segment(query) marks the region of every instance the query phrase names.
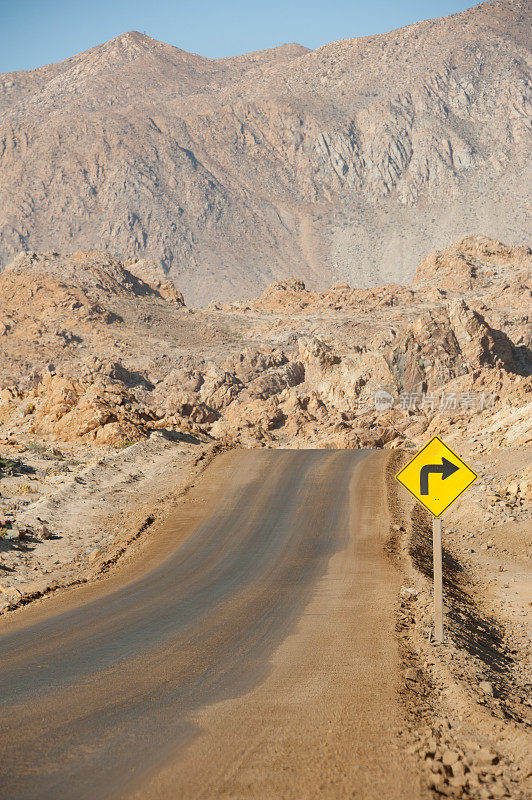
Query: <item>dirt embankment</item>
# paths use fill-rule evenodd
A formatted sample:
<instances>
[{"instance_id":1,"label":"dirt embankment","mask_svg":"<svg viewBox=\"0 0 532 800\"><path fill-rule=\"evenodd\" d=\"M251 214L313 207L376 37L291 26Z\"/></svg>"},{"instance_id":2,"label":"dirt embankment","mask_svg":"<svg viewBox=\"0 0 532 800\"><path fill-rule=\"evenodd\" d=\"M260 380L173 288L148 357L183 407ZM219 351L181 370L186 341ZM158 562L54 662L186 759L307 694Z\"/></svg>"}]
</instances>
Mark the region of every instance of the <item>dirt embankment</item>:
<instances>
[{"instance_id":1,"label":"dirt embankment","mask_svg":"<svg viewBox=\"0 0 532 800\"><path fill-rule=\"evenodd\" d=\"M0 540L2 559L0 578L0 612L10 610L62 588L92 581L108 571L124 556L135 555L134 543L141 543L154 524L164 518L169 508L186 495L200 474L224 446L179 434L165 435L156 432L150 438L115 452L102 454L85 465L69 467L70 461L59 453L61 460L54 456L52 463L68 471L51 469L48 450L25 455L25 474L4 475L2 482L2 503L16 512L17 527L7 532L11 535ZM38 499L18 508L15 503L23 489ZM20 538L19 528L33 531Z\"/></svg>"},{"instance_id":2,"label":"dirt embankment","mask_svg":"<svg viewBox=\"0 0 532 800\"><path fill-rule=\"evenodd\" d=\"M432 640L432 519L395 483L394 476L400 465L406 461L406 454L397 451L390 458L387 475L389 504L394 520L390 549L391 557L401 565L405 575L397 617L397 633L401 641L404 661L403 699L409 710L414 743L408 750L419 757L425 784L438 797L526 799L531 796L532 748L530 701L531 661L530 641L524 630L524 621L514 614L497 614L489 603L491 572L483 557L470 566L460 555L456 528L452 529L454 535L446 535L444 521L444 582L445 644L436 646Z\"/></svg>"}]
</instances>

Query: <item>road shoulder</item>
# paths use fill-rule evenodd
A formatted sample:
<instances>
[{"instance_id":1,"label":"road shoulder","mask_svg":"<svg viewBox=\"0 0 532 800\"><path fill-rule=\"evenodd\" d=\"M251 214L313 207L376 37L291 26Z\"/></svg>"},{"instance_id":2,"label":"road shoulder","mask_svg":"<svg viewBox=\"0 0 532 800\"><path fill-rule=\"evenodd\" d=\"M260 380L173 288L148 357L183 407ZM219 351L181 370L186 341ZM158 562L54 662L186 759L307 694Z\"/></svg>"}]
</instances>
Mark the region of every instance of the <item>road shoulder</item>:
<instances>
[{"instance_id":1,"label":"road shoulder","mask_svg":"<svg viewBox=\"0 0 532 800\"><path fill-rule=\"evenodd\" d=\"M391 510L395 520L391 553L405 575L397 618L397 625L404 662L402 695L414 741L409 750L417 756L424 786L435 798L443 796L474 798L480 800L505 797L520 800L530 796L532 767L531 760L530 703L526 688L528 651L521 643L527 639L515 636L514 623L498 616L488 604L490 573L477 569L473 572L453 543L453 536L444 534L444 583L445 643L436 647L431 640L433 619L432 606L432 546L430 517L394 482L394 475L407 456L396 451L390 462L387 476Z\"/></svg>"}]
</instances>

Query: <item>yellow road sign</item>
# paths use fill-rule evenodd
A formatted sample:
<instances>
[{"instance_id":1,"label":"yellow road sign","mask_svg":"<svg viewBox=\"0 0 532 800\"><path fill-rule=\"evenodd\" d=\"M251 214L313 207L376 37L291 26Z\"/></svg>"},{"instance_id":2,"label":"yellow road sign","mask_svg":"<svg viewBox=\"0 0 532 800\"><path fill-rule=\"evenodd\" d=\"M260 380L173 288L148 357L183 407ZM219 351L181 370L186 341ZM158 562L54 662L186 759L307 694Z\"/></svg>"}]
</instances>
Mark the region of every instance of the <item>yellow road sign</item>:
<instances>
[{"instance_id":1,"label":"yellow road sign","mask_svg":"<svg viewBox=\"0 0 532 800\"><path fill-rule=\"evenodd\" d=\"M443 442L438 436L434 436L395 476L397 481L402 484L434 517L440 517L459 496L477 479L478 475Z\"/></svg>"}]
</instances>

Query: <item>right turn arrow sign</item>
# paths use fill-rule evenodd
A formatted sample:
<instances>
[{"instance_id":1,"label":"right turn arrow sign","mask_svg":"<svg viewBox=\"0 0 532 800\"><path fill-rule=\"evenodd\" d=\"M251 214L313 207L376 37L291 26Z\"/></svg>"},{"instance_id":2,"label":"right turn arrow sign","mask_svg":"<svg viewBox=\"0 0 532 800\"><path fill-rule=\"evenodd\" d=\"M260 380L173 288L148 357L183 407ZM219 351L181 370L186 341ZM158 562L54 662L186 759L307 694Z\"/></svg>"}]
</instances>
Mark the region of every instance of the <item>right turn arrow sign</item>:
<instances>
[{"instance_id":1,"label":"right turn arrow sign","mask_svg":"<svg viewBox=\"0 0 532 800\"><path fill-rule=\"evenodd\" d=\"M430 473L440 473L443 481L459 469L460 468L448 460L443 456L441 465L435 464L429 464L422 467L420 471L420 495L429 495L428 481Z\"/></svg>"}]
</instances>

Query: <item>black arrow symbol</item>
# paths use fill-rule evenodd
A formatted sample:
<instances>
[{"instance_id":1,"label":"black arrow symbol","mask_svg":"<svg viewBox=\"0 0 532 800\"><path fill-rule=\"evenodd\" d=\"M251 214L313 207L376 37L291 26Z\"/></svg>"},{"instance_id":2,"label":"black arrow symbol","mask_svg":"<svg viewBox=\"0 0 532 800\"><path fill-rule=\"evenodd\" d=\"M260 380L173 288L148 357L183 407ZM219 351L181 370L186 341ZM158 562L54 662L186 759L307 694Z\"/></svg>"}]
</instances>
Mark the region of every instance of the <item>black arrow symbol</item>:
<instances>
[{"instance_id":1,"label":"black arrow symbol","mask_svg":"<svg viewBox=\"0 0 532 800\"><path fill-rule=\"evenodd\" d=\"M444 480L458 470L460 468L454 464L443 457L441 465L433 464L435 465L426 465L421 468L420 475L420 495L429 495L428 483L429 474L434 473L441 473L442 477L442 480Z\"/></svg>"}]
</instances>

